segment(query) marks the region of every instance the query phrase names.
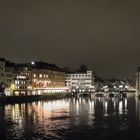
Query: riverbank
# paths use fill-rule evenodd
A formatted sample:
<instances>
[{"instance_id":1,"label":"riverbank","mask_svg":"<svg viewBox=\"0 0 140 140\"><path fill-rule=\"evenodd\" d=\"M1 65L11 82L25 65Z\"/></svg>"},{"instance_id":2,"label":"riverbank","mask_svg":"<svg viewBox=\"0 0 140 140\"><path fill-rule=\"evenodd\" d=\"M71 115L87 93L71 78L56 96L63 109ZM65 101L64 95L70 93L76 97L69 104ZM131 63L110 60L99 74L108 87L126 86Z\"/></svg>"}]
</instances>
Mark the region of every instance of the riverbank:
<instances>
[{"instance_id":1,"label":"riverbank","mask_svg":"<svg viewBox=\"0 0 140 140\"><path fill-rule=\"evenodd\" d=\"M6 104L21 103L32 102L36 101L45 100L55 100L59 99L68 98L69 96L69 94L65 93L54 93L56 94L51 94L37 95L23 96L10 96L0 97L0 104Z\"/></svg>"}]
</instances>

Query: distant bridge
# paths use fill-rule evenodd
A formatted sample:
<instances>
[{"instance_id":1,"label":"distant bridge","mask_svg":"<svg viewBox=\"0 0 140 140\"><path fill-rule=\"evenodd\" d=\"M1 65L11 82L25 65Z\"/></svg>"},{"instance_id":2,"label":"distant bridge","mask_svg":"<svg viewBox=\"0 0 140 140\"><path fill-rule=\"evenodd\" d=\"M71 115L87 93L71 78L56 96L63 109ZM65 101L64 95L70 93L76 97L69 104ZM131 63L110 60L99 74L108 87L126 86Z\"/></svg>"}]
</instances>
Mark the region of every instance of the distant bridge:
<instances>
[{"instance_id":1,"label":"distant bridge","mask_svg":"<svg viewBox=\"0 0 140 140\"><path fill-rule=\"evenodd\" d=\"M75 97L86 96L90 96L91 92L72 92L71 95Z\"/></svg>"},{"instance_id":2,"label":"distant bridge","mask_svg":"<svg viewBox=\"0 0 140 140\"><path fill-rule=\"evenodd\" d=\"M112 92L72 92L71 95L75 97L86 96L90 96L103 97L107 96L108 97L122 97L120 96L125 97L126 97L128 93L135 93L135 91L130 91L126 90L128 91L124 90L126 91Z\"/></svg>"}]
</instances>

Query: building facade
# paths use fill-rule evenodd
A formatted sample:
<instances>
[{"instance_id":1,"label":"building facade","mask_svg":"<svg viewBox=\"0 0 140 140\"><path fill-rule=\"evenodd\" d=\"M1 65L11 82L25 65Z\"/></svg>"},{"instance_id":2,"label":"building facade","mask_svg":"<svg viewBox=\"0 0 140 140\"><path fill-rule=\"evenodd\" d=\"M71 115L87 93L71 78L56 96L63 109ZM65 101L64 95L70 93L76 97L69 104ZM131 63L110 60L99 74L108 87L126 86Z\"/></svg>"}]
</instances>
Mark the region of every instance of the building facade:
<instances>
[{"instance_id":1,"label":"building facade","mask_svg":"<svg viewBox=\"0 0 140 140\"><path fill-rule=\"evenodd\" d=\"M32 66L32 89L34 94L38 93L39 95L41 92L45 93L62 92L66 92L65 77L65 73L59 69L56 65L52 64L50 64L42 62L35 62Z\"/></svg>"},{"instance_id":2,"label":"building facade","mask_svg":"<svg viewBox=\"0 0 140 140\"><path fill-rule=\"evenodd\" d=\"M140 96L140 67L137 68L136 77L136 95L139 96Z\"/></svg>"},{"instance_id":3,"label":"building facade","mask_svg":"<svg viewBox=\"0 0 140 140\"><path fill-rule=\"evenodd\" d=\"M5 69L5 63L6 63L5 59L1 58L0 59L0 83L3 82L4 82Z\"/></svg>"},{"instance_id":4,"label":"building facade","mask_svg":"<svg viewBox=\"0 0 140 140\"><path fill-rule=\"evenodd\" d=\"M73 91L79 90L77 91L82 92L89 91L87 92L92 91L94 91L95 80L95 76L92 71L86 71L88 72L83 73L85 72L81 73L82 72L78 73L71 73L64 75L66 76L66 80L64 81L66 81L66 85L70 92Z\"/></svg>"},{"instance_id":5,"label":"building facade","mask_svg":"<svg viewBox=\"0 0 140 140\"><path fill-rule=\"evenodd\" d=\"M31 78L31 68L29 64L15 64L13 75L14 77L14 83L12 84L13 88L12 86L13 90L12 88L13 92L13 94L16 95L24 96L25 95L31 95L32 93L31 89L30 87L32 83L30 82L32 81Z\"/></svg>"},{"instance_id":6,"label":"building facade","mask_svg":"<svg viewBox=\"0 0 140 140\"><path fill-rule=\"evenodd\" d=\"M3 83L1 82L5 83L5 85L9 87L13 81L13 72L14 64L8 61L3 58L0 58L0 83Z\"/></svg>"},{"instance_id":7,"label":"building facade","mask_svg":"<svg viewBox=\"0 0 140 140\"><path fill-rule=\"evenodd\" d=\"M51 64L43 62L36 62L21 64L12 63L8 61L3 58L0 58L0 85L2 82L2 86L4 82L4 84L6 89L5 90L6 95L18 96L22 96L36 94L49 93L66 92L65 77L65 72L64 72L58 67L54 64Z\"/></svg>"}]
</instances>

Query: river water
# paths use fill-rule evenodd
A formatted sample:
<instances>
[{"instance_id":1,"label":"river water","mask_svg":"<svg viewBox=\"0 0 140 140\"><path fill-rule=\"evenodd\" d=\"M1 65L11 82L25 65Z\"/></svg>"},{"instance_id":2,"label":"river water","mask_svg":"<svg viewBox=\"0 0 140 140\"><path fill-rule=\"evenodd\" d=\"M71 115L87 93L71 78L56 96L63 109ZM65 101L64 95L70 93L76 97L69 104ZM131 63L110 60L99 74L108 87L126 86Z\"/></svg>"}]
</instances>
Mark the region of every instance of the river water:
<instances>
[{"instance_id":1,"label":"river water","mask_svg":"<svg viewBox=\"0 0 140 140\"><path fill-rule=\"evenodd\" d=\"M73 140L84 139L88 140L89 139L108 139L106 140L115 139L140 139L140 100L132 94L128 94L126 98L112 97L91 97L93 98L86 97L74 98L58 100L48 101L42 101L29 103L15 104L4 105L0 105L0 140L9 139L41 140L46 139L58 140L59 139L69 139Z\"/></svg>"}]
</instances>

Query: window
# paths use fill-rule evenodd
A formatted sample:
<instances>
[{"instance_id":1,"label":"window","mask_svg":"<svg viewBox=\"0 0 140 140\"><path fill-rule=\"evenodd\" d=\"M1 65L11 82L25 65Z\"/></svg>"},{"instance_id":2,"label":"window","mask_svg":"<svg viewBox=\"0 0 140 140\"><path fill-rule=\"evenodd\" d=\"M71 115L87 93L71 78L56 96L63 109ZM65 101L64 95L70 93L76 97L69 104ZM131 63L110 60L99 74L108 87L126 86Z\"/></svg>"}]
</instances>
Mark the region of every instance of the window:
<instances>
[{"instance_id":1,"label":"window","mask_svg":"<svg viewBox=\"0 0 140 140\"><path fill-rule=\"evenodd\" d=\"M40 73L39 78L42 78L42 74L41 75Z\"/></svg>"},{"instance_id":2,"label":"window","mask_svg":"<svg viewBox=\"0 0 140 140\"><path fill-rule=\"evenodd\" d=\"M34 74L33 77L36 77L36 74Z\"/></svg>"}]
</instances>

